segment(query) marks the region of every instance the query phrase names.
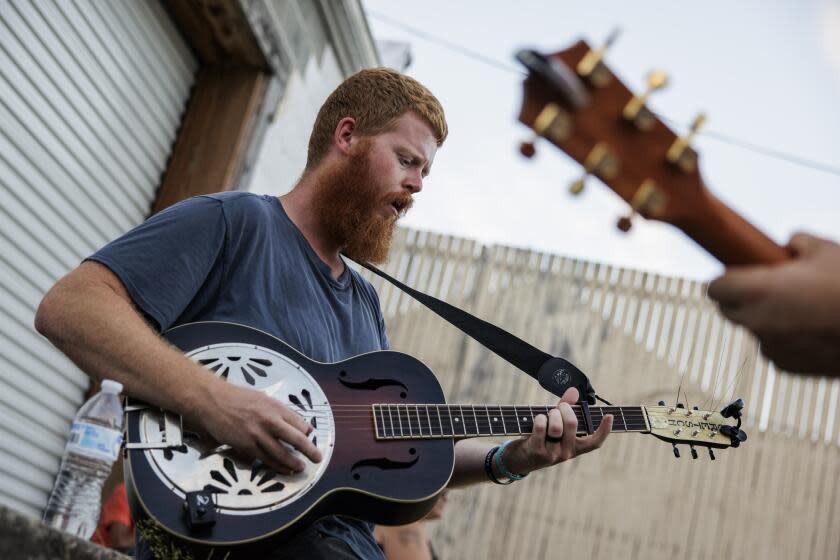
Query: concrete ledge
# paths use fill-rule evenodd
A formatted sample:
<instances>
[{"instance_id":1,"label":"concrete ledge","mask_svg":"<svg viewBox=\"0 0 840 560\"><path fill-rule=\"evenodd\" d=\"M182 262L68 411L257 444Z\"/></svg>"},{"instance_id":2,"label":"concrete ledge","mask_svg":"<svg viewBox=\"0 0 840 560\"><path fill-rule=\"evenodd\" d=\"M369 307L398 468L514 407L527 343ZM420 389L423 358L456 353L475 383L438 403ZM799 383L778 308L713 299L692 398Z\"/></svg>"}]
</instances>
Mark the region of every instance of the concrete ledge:
<instances>
[{"instance_id":1,"label":"concrete ledge","mask_svg":"<svg viewBox=\"0 0 840 560\"><path fill-rule=\"evenodd\" d=\"M0 558L6 559L35 560L59 559L66 560L125 560L129 557L49 527L37 520L0 505Z\"/></svg>"}]
</instances>

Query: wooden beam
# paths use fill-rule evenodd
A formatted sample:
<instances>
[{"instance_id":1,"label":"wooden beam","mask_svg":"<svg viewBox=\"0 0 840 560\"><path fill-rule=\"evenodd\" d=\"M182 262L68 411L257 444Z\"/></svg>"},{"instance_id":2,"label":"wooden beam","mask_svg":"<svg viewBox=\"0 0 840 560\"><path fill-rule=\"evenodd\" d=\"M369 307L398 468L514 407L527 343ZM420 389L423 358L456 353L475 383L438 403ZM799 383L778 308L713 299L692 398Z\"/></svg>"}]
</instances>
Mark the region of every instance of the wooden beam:
<instances>
[{"instance_id":1,"label":"wooden beam","mask_svg":"<svg viewBox=\"0 0 840 560\"><path fill-rule=\"evenodd\" d=\"M238 1L234 0L164 0L164 6L202 63L211 65L222 63L233 65L239 65L268 70L269 65L252 31L249 23Z\"/></svg>"},{"instance_id":2,"label":"wooden beam","mask_svg":"<svg viewBox=\"0 0 840 560\"><path fill-rule=\"evenodd\" d=\"M259 111L270 77L258 69L239 66L214 65L203 67L200 71L165 175L153 209L154 213L190 196L235 189Z\"/></svg>"}]
</instances>

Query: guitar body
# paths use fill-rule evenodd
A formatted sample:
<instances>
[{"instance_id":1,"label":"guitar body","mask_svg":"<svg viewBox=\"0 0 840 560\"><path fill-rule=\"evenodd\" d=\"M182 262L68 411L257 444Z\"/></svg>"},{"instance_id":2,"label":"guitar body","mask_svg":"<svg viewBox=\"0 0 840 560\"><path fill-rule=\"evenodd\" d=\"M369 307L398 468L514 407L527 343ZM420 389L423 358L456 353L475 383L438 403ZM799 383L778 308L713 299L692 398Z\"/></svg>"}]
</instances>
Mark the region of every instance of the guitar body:
<instances>
[{"instance_id":1,"label":"guitar body","mask_svg":"<svg viewBox=\"0 0 840 560\"><path fill-rule=\"evenodd\" d=\"M185 546L221 548L235 556L277 546L319 518L329 515L346 515L381 524L403 524L422 518L431 508L453 472L454 446L452 439L377 440L370 405L374 403L444 403L443 391L432 372L418 360L404 354L390 351L374 352L331 364L315 362L269 334L244 326L228 323L206 322L182 325L165 333L165 338L192 358L229 382L266 393L301 414L315 428L311 436L324 457L322 463L314 464L305 459L305 472L289 476L277 474L259 462L248 462L229 449L215 452L218 443L202 441L198 436L184 431L182 446L166 447L176 433L176 417L157 408L130 403L127 414L126 485L135 520L149 519ZM191 524L185 507L187 492L211 492L215 503L214 524Z\"/></svg>"}]
</instances>

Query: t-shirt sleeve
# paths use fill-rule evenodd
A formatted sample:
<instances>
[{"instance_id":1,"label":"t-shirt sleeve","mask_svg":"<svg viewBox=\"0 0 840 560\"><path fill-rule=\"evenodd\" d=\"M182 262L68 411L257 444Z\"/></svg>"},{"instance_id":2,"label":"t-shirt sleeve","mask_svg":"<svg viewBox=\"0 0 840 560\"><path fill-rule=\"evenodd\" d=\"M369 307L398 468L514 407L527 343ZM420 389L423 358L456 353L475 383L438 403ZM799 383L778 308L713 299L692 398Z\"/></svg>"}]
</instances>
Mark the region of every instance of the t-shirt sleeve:
<instances>
[{"instance_id":1,"label":"t-shirt sleeve","mask_svg":"<svg viewBox=\"0 0 840 560\"><path fill-rule=\"evenodd\" d=\"M160 212L124 235L108 244L87 259L103 264L119 277L137 307L156 322L161 332L173 324L201 289L213 269L223 258L227 228L222 202L214 198L200 196L188 199Z\"/></svg>"}]
</instances>

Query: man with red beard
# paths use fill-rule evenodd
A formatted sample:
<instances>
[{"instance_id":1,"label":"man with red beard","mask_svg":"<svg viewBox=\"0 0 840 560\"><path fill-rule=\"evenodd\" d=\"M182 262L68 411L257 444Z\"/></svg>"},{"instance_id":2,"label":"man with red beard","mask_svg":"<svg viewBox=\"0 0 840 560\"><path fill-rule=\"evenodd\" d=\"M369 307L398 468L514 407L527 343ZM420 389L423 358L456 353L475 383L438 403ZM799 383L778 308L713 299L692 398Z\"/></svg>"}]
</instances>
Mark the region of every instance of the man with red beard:
<instances>
[{"instance_id":1,"label":"man with red beard","mask_svg":"<svg viewBox=\"0 0 840 560\"><path fill-rule=\"evenodd\" d=\"M386 259L396 221L411 205L413 195L418 194L448 131L441 106L429 91L414 80L388 69L371 69L352 76L333 92L319 111L309 143L307 165L295 189L280 198L236 192L193 197L161 212L101 249L56 284L44 298L36 316L36 328L94 378L113 378L123 383L126 393L182 415L185 421L250 458L259 459L280 473L301 472L306 461L321 462L320 452L306 437L312 428L289 408L267 395L230 384L208 372L162 340L158 333L178 324L200 321L224 321L244 324L268 332L315 360L329 363L389 347L377 295L370 284L344 263L341 253L360 261L381 262ZM457 485L516 477L599 447L611 427L608 419L593 436L575 438L576 418L568 403L578 400L573 389L551 413L536 418L533 436L514 441L499 451L481 442L460 442L456 447L456 464L451 483ZM369 523L333 516L319 520L271 558L382 558ZM137 558L151 558L151 551L138 539Z\"/></svg>"}]
</instances>

